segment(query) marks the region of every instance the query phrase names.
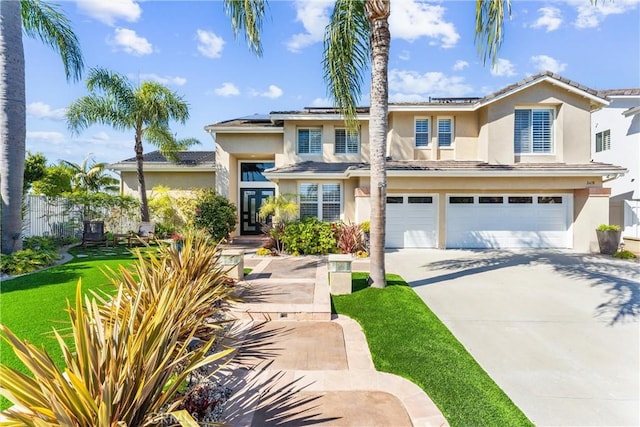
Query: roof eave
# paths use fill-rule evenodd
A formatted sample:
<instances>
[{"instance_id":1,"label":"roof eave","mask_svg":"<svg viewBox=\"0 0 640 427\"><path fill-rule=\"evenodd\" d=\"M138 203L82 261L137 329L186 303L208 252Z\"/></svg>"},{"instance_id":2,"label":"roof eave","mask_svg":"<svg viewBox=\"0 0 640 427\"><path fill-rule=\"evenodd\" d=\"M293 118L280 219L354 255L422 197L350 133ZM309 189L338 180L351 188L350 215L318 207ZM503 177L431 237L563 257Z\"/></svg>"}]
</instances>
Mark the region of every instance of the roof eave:
<instances>
[{"instance_id":1,"label":"roof eave","mask_svg":"<svg viewBox=\"0 0 640 427\"><path fill-rule=\"evenodd\" d=\"M607 99L594 95L579 88L566 83L550 76L546 75L521 85L511 90L494 97L487 100L481 101L476 104L474 109L478 109L492 103L510 96L518 92L526 89L543 82L549 82L549 83L577 94L586 98L593 102L602 106L608 106L610 103Z\"/></svg>"},{"instance_id":2,"label":"roof eave","mask_svg":"<svg viewBox=\"0 0 640 427\"><path fill-rule=\"evenodd\" d=\"M161 164L149 162L144 162L143 168L145 172L215 172L216 168L216 164L213 162L205 162L195 165L167 164ZM108 165L107 169L123 172L133 172L137 171L137 166L135 162L127 163L120 162Z\"/></svg>"},{"instance_id":3,"label":"roof eave","mask_svg":"<svg viewBox=\"0 0 640 427\"><path fill-rule=\"evenodd\" d=\"M322 121L331 120L344 121L345 119L344 115L331 113L325 114L287 114L271 113L271 119L276 121L285 120L308 121ZM368 121L370 116L369 114L356 114L356 120Z\"/></svg>"},{"instance_id":4,"label":"roof eave","mask_svg":"<svg viewBox=\"0 0 640 427\"><path fill-rule=\"evenodd\" d=\"M284 133L284 128L275 127L271 127L243 126L235 126L217 127L214 125L204 127L204 129L209 133L255 133L280 134Z\"/></svg>"},{"instance_id":5,"label":"roof eave","mask_svg":"<svg viewBox=\"0 0 640 427\"><path fill-rule=\"evenodd\" d=\"M617 169L602 169L590 171L586 170L560 170L548 169L523 171L519 170L449 170L399 170L387 169L387 177L476 177L480 178L501 177L578 177L593 176L604 177L614 175L623 175L629 171ZM370 175L369 170L358 169L356 170L347 171L347 177L365 177Z\"/></svg>"}]
</instances>

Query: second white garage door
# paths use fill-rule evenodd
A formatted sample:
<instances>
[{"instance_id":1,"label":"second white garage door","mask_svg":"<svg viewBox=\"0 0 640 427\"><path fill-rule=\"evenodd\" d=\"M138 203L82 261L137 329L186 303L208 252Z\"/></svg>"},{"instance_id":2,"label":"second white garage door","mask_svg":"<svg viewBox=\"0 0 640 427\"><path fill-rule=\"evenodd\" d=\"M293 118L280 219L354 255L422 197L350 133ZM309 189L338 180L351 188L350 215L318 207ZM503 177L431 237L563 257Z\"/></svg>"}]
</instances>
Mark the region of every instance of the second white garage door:
<instances>
[{"instance_id":1,"label":"second white garage door","mask_svg":"<svg viewBox=\"0 0 640 427\"><path fill-rule=\"evenodd\" d=\"M432 248L437 246L437 221L438 201L436 195L391 195L387 197L386 211L386 247L391 248Z\"/></svg>"},{"instance_id":2,"label":"second white garage door","mask_svg":"<svg viewBox=\"0 0 640 427\"><path fill-rule=\"evenodd\" d=\"M446 248L572 248L572 240L570 230L572 207L572 195L537 195L533 194L503 195L486 195L447 195L446 219Z\"/></svg>"}]
</instances>

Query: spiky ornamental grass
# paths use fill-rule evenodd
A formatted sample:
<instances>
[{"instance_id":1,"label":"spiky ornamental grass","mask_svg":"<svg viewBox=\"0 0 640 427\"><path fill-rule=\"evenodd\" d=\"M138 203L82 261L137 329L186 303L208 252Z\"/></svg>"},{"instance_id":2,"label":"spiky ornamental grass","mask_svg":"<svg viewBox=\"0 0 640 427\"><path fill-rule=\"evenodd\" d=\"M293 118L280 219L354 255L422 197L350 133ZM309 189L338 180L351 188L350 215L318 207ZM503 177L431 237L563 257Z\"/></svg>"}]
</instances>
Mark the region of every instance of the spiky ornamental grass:
<instances>
[{"instance_id":1,"label":"spiky ornamental grass","mask_svg":"<svg viewBox=\"0 0 640 427\"><path fill-rule=\"evenodd\" d=\"M209 329L200 327L214 312L211 298L221 301L228 296L228 282L211 251L217 251L206 239L188 237L182 254L171 248L161 250L159 257L139 255L134 270L119 269L120 276L113 271L112 282L119 287L113 298L83 296L78 282L74 305L67 303L71 323L70 344L59 332L53 331L64 356L66 368L60 370L47 352L20 339L4 326L0 326L5 340L34 375L35 379L0 364L0 393L22 409L5 411L6 425L46 426L51 425L102 426L123 425L154 425L172 413L183 425L193 424L188 414L179 410L181 399L178 392L191 372L220 360L232 352L231 347L207 356L216 338L206 339L200 349L189 351L189 342Z\"/></svg>"}]
</instances>

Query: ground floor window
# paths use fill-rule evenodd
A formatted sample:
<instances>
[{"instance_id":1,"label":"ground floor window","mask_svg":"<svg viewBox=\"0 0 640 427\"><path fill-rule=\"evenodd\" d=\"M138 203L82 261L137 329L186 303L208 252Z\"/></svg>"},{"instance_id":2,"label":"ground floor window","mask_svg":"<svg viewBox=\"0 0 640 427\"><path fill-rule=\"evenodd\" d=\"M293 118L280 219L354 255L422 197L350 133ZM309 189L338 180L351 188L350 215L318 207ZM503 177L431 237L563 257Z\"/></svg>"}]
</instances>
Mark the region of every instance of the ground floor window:
<instances>
[{"instance_id":1,"label":"ground floor window","mask_svg":"<svg viewBox=\"0 0 640 427\"><path fill-rule=\"evenodd\" d=\"M340 184L334 183L301 183L299 187L299 194L300 216L302 219L312 216L324 221L339 221L341 210L341 188Z\"/></svg>"}]
</instances>

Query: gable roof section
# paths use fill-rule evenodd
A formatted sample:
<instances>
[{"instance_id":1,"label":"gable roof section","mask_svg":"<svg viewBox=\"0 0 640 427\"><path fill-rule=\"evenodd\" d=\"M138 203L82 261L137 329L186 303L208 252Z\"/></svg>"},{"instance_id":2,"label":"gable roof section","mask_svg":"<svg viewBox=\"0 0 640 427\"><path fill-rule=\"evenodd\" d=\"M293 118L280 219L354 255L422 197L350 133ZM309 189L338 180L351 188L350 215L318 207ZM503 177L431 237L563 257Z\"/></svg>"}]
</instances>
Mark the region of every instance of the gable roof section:
<instances>
[{"instance_id":1,"label":"gable roof section","mask_svg":"<svg viewBox=\"0 0 640 427\"><path fill-rule=\"evenodd\" d=\"M499 177L504 176L521 177L545 176L550 177L573 176L596 176L601 177L624 174L628 171L624 168L604 163L594 162L583 164L545 163L519 163L508 165L498 165L475 161L415 161L401 161L387 160L387 176L432 177ZM330 163L307 161L300 163L265 170L265 176L270 179L277 179L281 178L290 179L308 178L329 179L345 179L353 177L370 176L370 165L365 163Z\"/></svg>"},{"instance_id":2,"label":"gable roof section","mask_svg":"<svg viewBox=\"0 0 640 427\"><path fill-rule=\"evenodd\" d=\"M211 171L215 169L215 151L181 151L177 152L178 158L177 162L170 160L159 151L155 151L143 154L144 170L147 171ZM137 167L136 157L132 157L112 164L108 166L109 169L121 171L135 171Z\"/></svg>"}]
</instances>

